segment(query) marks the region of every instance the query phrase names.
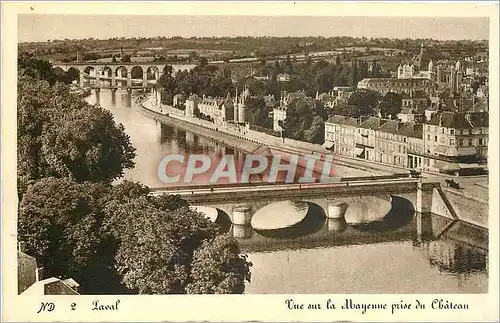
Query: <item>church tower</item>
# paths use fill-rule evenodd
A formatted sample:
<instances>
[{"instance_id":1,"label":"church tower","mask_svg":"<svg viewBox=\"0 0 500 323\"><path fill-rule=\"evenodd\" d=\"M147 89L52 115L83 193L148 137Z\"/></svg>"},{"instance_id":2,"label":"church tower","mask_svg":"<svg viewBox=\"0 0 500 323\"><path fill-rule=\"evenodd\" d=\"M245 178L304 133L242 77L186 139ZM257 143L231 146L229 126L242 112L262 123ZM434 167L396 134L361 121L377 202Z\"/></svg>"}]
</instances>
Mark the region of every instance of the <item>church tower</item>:
<instances>
[{"instance_id":1,"label":"church tower","mask_svg":"<svg viewBox=\"0 0 500 323\"><path fill-rule=\"evenodd\" d=\"M234 123L238 123L239 110L238 93L238 87L236 87L235 92L235 96L233 106L233 115Z\"/></svg>"},{"instance_id":2,"label":"church tower","mask_svg":"<svg viewBox=\"0 0 500 323\"><path fill-rule=\"evenodd\" d=\"M398 68L398 79L400 79L404 78L403 66L400 64Z\"/></svg>"},{"instance_id":3,"label":"church tower","mask_svg":"<svg viewBox=\"0 0 500 323\"><path fill-rule=\"evenodd\" d=\"M456 75L455 68L456 67L452 66L450 68L450 86L453 92L456 92Z\"/></svg>"},{"instance_id":4,"label":"church tower","mask_svg":"<svg viewBox=\"0 0 500 323\"><path fill-rule=\"evenodd\" d=\"M420 54L418 58L418 65L419 71L422 71L422 67L424 51L424 45L422 42L421 47Z\"/></svg>"},{"instance_id":5,"label":"church tower","mask_svg":"<svg viewBox=\"0 0 500 323\"><path fill-rule=\"evenodd\" d=\"M238 120L239 118L239 123L245 123L246 121L246 102L245 104L246 99L250 96L250 93L248 89L246 84L245 83L245 88L241 96L239 107L239 113Z\"/></svg>"}]
</instances>

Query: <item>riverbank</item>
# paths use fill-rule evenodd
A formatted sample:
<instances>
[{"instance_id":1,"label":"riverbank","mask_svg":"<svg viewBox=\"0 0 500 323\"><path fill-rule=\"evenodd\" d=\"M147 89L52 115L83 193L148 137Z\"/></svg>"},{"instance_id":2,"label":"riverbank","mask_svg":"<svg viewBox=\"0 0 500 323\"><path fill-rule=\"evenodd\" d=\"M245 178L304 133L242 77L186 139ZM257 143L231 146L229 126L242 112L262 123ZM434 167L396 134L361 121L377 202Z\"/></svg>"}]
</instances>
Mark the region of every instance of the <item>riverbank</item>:
<instances>
[{"instance_id":1,"label":"riverbank","mask_svg":"<svg viewBox=\"0 0 500 323\"><path fill-rule=\"evenodd\" d=\"M251 130L247 128L227 128L219 127L211 122L192 117L186 117L182 111L165 105L157 106L152 99L145 99L138 103L146 115L169 124L195 133L204 136L209 137L218 142L247 153L251 153L263 146L268 147L272 155L279 155L285 160L293 154L300 156L315 154L324 154L325 150L322 146L293 140L285 138L272 137L266 134ZM377 169L366 164L364 165L357 164L351 165L348 160L343 161L335 156L333 163L333 169L337 177L354 176L385 175L396 173L392 171ZM323 162L319 161L314 165L314 170L321 172L323 169ZM299 165L304 167L303 160L299 160Z\"/></svg>"},{"instance_id":2,"label":"riverbank","mask_svg":"<svg viewBox=\"0 0 500 323\"><path fill-rule=\"evenodd\" d=\"M143 113L157 120L165 123L194 133L198 135L208 137L217 142L235 149L240 150L246 153L250 153L262 146L256 142L249 141L245 139L236 137L208 127L203 125L181 119L177 116L161 111L148 100L146 100L138 104L144 109L141 109Z\"/></svg>"}]
</instances>

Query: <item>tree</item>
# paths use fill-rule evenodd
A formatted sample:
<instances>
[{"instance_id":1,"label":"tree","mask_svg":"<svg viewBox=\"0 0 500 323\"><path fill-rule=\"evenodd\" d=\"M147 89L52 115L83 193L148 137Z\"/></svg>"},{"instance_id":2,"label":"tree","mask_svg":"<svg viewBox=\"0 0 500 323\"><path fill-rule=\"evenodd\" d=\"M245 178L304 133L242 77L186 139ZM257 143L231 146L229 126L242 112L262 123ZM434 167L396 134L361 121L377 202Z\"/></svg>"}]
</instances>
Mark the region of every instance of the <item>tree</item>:
<instances>
[{"instance_id":1,"label":"tree","mask_svg":"<svg viewBox=\"0 0 500 323\"><path fill-rule=\"evenodd\" d=\"M18 77L26 77L26 76L44 80L48 82L51 85L55 84L58 78L52 66L52 64L45 60L41 60L36 58L30 54L21 53L18 58Z\"/></svg>"},{"instance_id":2,"label":"tree","mask_svg":"<svg viewBox=\"0 0 500 323\"><path fill-rule=\"evenodd\" d=\"M393 119L396 119L398 113L400 113L402 109L402 99L400 95L396 93L392 92L388 92L383 98L380 104L380 108L382 116L385 118L389 117Z\"/></svg>"},{"instance_id":3,"label":"tree","mask_svg":"<svg viewBox=\"0 0 500 323\"><path fill-rule=\"evenodd\" d=\"M259 126L264 126L267 124L268 120L269 111L263 98L261 97L251 97L247 98L245 104L246 104L248 119L250 123Z\"/></svg>"},{"instance_id":4,"label":"tree","mask_svg":"<svg viewBox=\"0 0 500 323\"><path fill-rule=\"evenodd\" d=\"M122 62L131 62L131 56L128 54L123 54L122 58L121 59Z\"/></svg>"},{"instance_id":5,"label":"tree","mask_svg":"<svg viewBox=\"0 0 500 323\"><path fill-rule=\"evenodd\" d=\"M309 129L312 123L314 116L313 109L313 105L310 100L297 98L288 104L287 111L287 115L285 120L280 125L283 129L283 133L286 137L297 140L305 140L304 136L304 132Z\"/></svg>"},{"instance_id":6,"label":"tree","mask_svg":"<svg viewBox=\"0 0 500 323\"><path fill-rule=\"evenodd\" d=\"M100 198L108 193L108 188L102 184L88 183L77 183L68 178L43 178L30 187L20 203L18 221L19 238L27 243L28 253L36 258L38 263L44 268L44 274L49 277L73 278L80 283L83 293L118 293L122 292L120 281L113 267L113 244L104 230L103 223L104 217L100 203Z\"/></svg>"},{"instance_id":7,"label":"tree","mask_svg":"<svg viewBox=\"0 0 500 323\"><path fill-rule=\"evenodd\" d=\"M336 114L344 116L352 117L357 118L361 116L362 115L361 111L359 107L355 105L344 104L337 107L336 108Z\"/></svg>"},{"instance_id":8,"label":"tree","mask_svg":"<svg viewBox=\"0 0 500 323\"><path fill-rule=\"evenodd\" d=\"M240 255L240 249L237 241L233 238L226 235L216 236L211 242L204 241L201 247L195 251L193 258L191 274L192 278L190 283L187 284L186 289L187 293L192 294L242 294L245 289L245 281L251 282L251 277L250 268L252 265L247 259L246 255Z\"/></svg>"},{"instance_id":9,"label":"tree","mask_svg":"<svg viewBox=\"0 0 500 323\"><path fill-rule=\"evenodd\" d=\"M375 91L368 90L366 91L356 91L349 96L348 104L357 106L360 110L361 115L370 116L374 115L374 110L378 105L381 98L379 93Z\"/></svg>"},{"instance_id":10,"label":"tree","mask_svg":"<svg viewBox=\"0 0 500 323\"><path fill-rule=\"evenodd\" d=\"M202 68L206 66L207 64L208 66L208 59L205 57L201 57L199 61L200 67L202 67Z\"/></svg>"},{"instance_id":11,"label":"tree","mask_svg":"<svg viewBox=\"0 0 500 323\"><path fill-rule=\"evenodd\" d=\"M108 204L107 209L111 213L110 222L114 234L120 242L116 255L116 262L119 273L123 275L123 280L127 287L136 291L141 294L184 294L195 288L188 288L199 276L199 272L194 277L192 271L194 267L193 261L196 250L211 248L222 254L226 255L231 259L238 257L239 249L232 248L224 250L218 250L227 247L216 238L222 233L220 227L200 214L184 206L178 204L178 197L170 202L177 200L177 208L170 203L166 203L167 199L148 197L140 197L125 203L116 202ZM249 262L226 262L221 274L224 275L226 271L244 273L231 282L234 284L223 291L229 293L242 293L241 287L247 277L244 270L249 268ZM213 290L220 284L220 280L214 279L206 288Z\"/></svg>"},{"instance_id":12,"label":"tree","mask_svg":"<svg viewBox=\"0 0 500 323\"><path fill-rule=\"evenodd\" d=\"M123 169L134 167L135 148L131 145L130 140L122 125L116 125L110 112L98 106L90 105L77 95L70 94L68 88L59 84L52 87L46 82L26 77L20 79L18 83L18 182L20 194L35 180L45 177L70 177L80 182L87 181L100 181L109 182L123 175Z\"/></svg>"},{"instance_id":13,"label":"tree","mask_svg":"<svg viewBox=\"0 0 500 323\"><path fill-rule=\"evenodd\" d=\"M312 143L321 144L324 142L324 122L322 118L317 115L313 118L311 126L307 129L305 130L304 135L304 139L308 142Z\"/></svg>"}]
</instances>

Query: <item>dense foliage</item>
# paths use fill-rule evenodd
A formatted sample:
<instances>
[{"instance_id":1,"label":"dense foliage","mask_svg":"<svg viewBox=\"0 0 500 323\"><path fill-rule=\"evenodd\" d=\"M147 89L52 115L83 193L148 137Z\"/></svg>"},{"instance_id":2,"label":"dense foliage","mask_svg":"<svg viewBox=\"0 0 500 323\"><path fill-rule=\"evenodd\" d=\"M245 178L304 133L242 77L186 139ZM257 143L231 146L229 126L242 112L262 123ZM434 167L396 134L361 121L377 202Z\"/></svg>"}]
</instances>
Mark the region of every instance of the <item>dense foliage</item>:
<instances>
[{"instance_id":1,"label":"dense foliage","mask_svg":"<svg viewBox=\"0 0 500 323\"><path fill-rule=\"evenodd\" d=\"M284 122L280 121L280 125L283 129L283 136L297 140L320 144L324 143L324 121L329 117L321 103L311 100L298 98L288 104L287 112L287 116Z\"/></svg>"},{"instance_id":2,"label":"dense foliage","mask_svg":"<svg viewBox=\"0 0 500 323\"><path fill-rule=\"evenodd\" d=\"M33 181L47 176L64 177L71 177L78 181L111 181L122 176L124 168L133 168L135 153L128 137L125 133L122 125L116 125L110 112L99 107L90 105L77 95L70 94L68 89L62 83L51 86L45 81L28 77L20 77L18 84L18 177L19 187L21 192Z\"/></svg>"},{"instance_id":3,"label":"dense foliage","mask_svg":"<svg viewBox=\"0 0 500 323\"><path fill-rule=\"evenodd\" d=\"M197 293L243 293L245 281L250 281L250 263L241 255L236 240L221 233L221 228L198 213L190 210L187 203L178 196L165 195L158 197L148 196L149 189L137 183L127 182L113 186L89 182L79 183L67 178L43 178L30 187L22 199L19 210L19 237L27 242L28 252L36 258L48 276L71 277L79 282L84 293L111 293L172 294ZM222 256L213 259L202 257L207 250ZM215 267L221 271L211 276L203 275L204 270L213 271Z\"/></svg>"}]
</instances>

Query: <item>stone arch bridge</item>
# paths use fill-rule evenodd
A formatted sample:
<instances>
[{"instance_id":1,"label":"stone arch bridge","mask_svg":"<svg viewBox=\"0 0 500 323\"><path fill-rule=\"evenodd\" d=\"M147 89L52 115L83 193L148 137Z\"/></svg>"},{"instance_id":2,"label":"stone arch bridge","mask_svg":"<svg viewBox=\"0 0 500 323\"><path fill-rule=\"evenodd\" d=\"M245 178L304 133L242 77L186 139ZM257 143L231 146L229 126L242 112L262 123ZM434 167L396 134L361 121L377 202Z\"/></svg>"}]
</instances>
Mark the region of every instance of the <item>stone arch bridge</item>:
<instances>
[{"instance_id":1,"label":"stone arch bridge","mask_svg":"<svg viewBox=\"0 0 500 323\"><path fill-rule=\"evenodd\" d=\"M145 88L153 86L157 81L168 65L172 68L171 74L175 74L180 71L193 69L196 65L194 64L173 64L153 62L128 62L92 63L88 62L82 63L75 63L57 63L53 64L54 69L59 69L65 72L72 70L78 75L80 87L89 86L96 89L105 88L115 89L120 88L132 89L133 88Z\"/></svg>"}]
</instances>

